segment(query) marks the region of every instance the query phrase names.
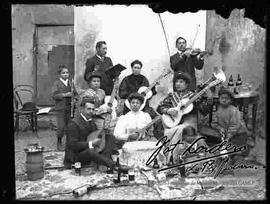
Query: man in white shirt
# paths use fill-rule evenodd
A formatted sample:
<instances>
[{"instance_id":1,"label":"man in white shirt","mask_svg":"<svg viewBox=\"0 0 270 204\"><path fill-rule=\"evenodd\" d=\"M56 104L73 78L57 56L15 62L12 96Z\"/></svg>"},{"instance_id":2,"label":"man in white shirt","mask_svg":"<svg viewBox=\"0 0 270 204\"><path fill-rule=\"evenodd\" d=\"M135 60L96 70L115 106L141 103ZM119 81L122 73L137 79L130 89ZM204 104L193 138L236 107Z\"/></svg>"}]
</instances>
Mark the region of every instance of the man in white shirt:
<instances>
[{"instance_id":1,"label":"man in white shirt","mask_svg":"<svg viewBox=\"0 0 270 204\"><path fill-rule=\"evenodd\" d=\"M79 113L75 117L69 124L67 130L67 136L65 152L64 164L66 168L70 168L72 164L76 162L81 162L83 166L84 164L88 164L92 161L105 166L112 168L115 166L115 162L112 161L111 156L113 151L114 143L113 137L110 137L110 135L106 135L105 140L105 146L103 150L99 151L98 150L103 141L101 138L97 137L88 142L88 138L89 134L98 130L92 118L95 107L94 101L90 98L86 98L81 101L79 109Z\"/></svg>"},{"instance_id":2,"label":"man in white shirt","mask_svg":"<svg viewBox=\"0 0 270 204\"><path fill-rule=\"evenodd\" d=\"M138 139L138 137L143 138L145 137L145 132L141 132L141 130L149 124L152 120L149 114L145 112L139 110L144 100L143 96L138 93L132 93L128 98L130 105L131 111L124 115L120 116L119 120L117 122L116 126L114 130L114 136L119 140L123 141L134 140ZM152 132L153 130L151 126L148 131L148 135L152 136Z\"/></svg>"}]
</instances>

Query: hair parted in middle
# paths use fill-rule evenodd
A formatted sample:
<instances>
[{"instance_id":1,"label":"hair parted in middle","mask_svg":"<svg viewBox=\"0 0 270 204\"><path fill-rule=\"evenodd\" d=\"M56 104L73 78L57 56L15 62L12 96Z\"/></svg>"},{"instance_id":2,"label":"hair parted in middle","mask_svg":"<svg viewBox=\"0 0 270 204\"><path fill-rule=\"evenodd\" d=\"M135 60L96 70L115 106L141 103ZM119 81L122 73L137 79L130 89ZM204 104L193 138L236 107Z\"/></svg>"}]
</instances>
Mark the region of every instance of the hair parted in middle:
<instances>
[{"instance_id":1,"label":"hair parted in middle","mask_svg":"<svg viewBox=\"0 0 270 204\"><path fill-rule=\"evenodd\" d=\"M131 64L131 68L132 67L136 64L138 64L142 67L143 66L142 62L138 60L134 60Z\"/></svg>"}]
</instances>

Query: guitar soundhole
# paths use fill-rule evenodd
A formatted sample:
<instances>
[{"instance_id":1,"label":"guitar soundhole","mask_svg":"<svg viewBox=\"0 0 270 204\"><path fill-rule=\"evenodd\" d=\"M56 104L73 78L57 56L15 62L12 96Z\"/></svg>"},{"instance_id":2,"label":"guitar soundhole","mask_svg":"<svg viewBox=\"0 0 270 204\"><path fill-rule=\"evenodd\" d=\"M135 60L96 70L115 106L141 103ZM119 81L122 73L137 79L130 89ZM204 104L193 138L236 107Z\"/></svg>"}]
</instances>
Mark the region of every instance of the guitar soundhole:
<instances>
[{"instance_id":1,"label":"guitar soundhole","mask_svg":"<svg viewBox=\"0 0 270 204\"><path fill-rule=\"evenodd\" d=\"M112 103L108 103L108 106L111 107L112 107Z\"/></svg>"},{"instance_id":2,"label":"guitar soundhole","mask_svg":"<svg viewBox=\"0 0 270 204\"><path fill-rule=\"evenodd\" d=\"M180 107L180 110L182 110L186 108L187 107L183 105L183 106Z\"/></svg>"}]
</instances>

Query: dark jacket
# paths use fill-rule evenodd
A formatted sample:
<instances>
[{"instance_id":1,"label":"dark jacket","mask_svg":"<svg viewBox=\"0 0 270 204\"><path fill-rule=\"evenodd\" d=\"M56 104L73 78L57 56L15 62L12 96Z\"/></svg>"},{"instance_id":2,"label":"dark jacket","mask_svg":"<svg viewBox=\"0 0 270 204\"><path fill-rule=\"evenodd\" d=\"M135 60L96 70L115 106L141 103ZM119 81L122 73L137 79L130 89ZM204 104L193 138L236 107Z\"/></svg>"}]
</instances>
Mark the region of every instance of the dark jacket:
<instances>
[{"instance_id":1,"label":"dark jacket","mask_svg":"<svg viewBox=\"0 0 270 204\"><path fill-rule=\"evenodd\" d=\"M180 56L180 55L177 51L177 53L171 56L170 59L170 63L171 67L174 71L175 72L182 71L180 72L188 73L192 79L190 85L190 90L194 91L196 89L196 85L195 68L201 71L202 67L203 69L204 61L197 58L197 56L193 56L187 57L184 55L185 56Z\"/></svg>"},{"instance_id":2,"label":"dark jacket","mask_svg":"<svg viewBox=\"0 0 270 204\"><path fill-rule=\"evenodd\" d=\"M97 130L97 128L93 120L92 120L88 122L85 121L79 113L73 120L71 120L69 124L68 124L66 136L67 136L66 141L65 154L64 161L65 165L69 165L74 163L77 159L77 155L84 150L89 148L87 140L87 136L92 132L96 130Z\"/></svg>"},{"instance_id":3,"label":"dark jacket","mask_svg":"<svg viewBox=\"0 0 270 204\"><path fill-rule=\"evenodd\" d=\"M96 56L90 57L92 58L87 59L86 64L86 69L84 74L84 78L87 82L90 74L95 70L98 70L101 74L101 86L100 88L104 90L106 94L106 95L110 95L113 89L113 85L114 85L112 80L105 72L109 67L113 66L111 58L107 57L104 58L104 61L103 61L95 55Z\"/></svg>"},{"instance_id":4,"label":"dark jacket","mask_svg":"<svg viewBox=\"0 0 270 204\"><path fill-rule=\"evenodd\" d=\"M149 87L149 83L148 79L144 76L140 74L141 75L136 75L133 74L126 76L122 81L119 87L119 97L122 99L127 99L130 94L138 91L139 88L143 86ZM152 91L154 96L156 93L155 87L154 86L151 91Z\"/></svg>"},{"instance_id":5,"label":"dark jacket","mask_svg":"<svg viewBox=\"0 0 270 204\"><path fill-rule=\"evenodd\" d=\"M68 82L68 86L65 86L63 82L59 79L55 81L52 88L52 96L55 101L55 110L71 109L71 97L63 97L63 93L66 93L71 91L71 83L70 79ZM74 86L74 94L75 96L78 95L76 90Z\"/></svg>"}]
</instances>

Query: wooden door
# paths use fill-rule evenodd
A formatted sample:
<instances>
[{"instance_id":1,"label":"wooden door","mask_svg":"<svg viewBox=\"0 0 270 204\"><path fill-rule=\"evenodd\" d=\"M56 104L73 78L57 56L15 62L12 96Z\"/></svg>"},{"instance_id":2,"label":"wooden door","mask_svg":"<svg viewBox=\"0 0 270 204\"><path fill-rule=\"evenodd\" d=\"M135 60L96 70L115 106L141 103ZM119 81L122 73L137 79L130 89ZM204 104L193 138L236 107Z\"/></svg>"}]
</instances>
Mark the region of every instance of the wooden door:
<instances>
[{"instance_id":1,"label":"wooden door","mask_svg":"<svg viewBox=\"0 0 270 204\"><path fill-rule=\"evenodd\" d=\"M36 58L37 62L36 73L36 87L37 105L42 106L53 106L54 102L52 98L51 89L54 82L58 77L58 67L63 64L68 66L71 75L74 76L74 37L73 26L37 26L37 47Z\"/></svg>"}]
</instances>

